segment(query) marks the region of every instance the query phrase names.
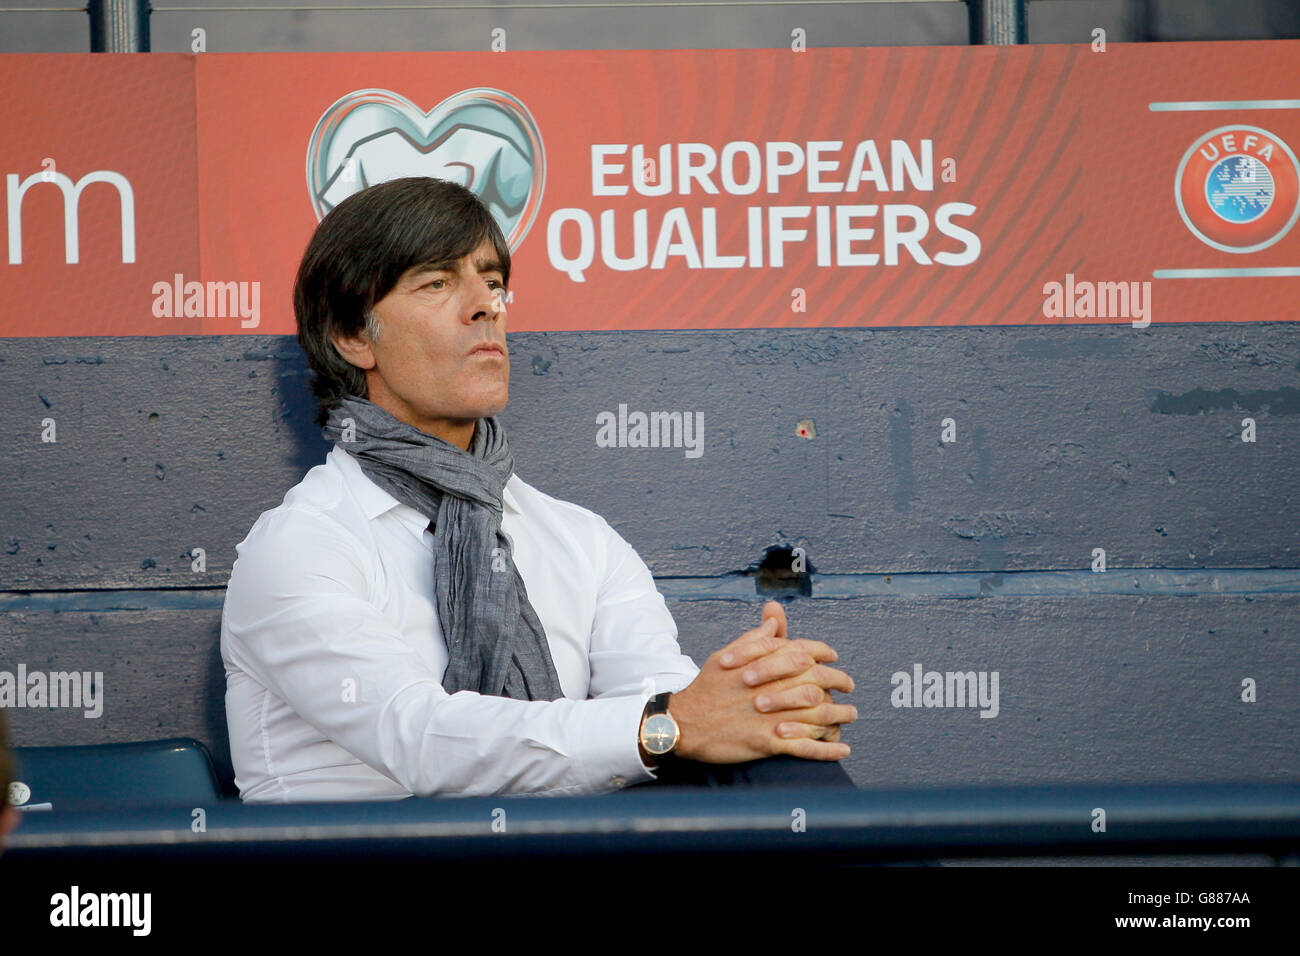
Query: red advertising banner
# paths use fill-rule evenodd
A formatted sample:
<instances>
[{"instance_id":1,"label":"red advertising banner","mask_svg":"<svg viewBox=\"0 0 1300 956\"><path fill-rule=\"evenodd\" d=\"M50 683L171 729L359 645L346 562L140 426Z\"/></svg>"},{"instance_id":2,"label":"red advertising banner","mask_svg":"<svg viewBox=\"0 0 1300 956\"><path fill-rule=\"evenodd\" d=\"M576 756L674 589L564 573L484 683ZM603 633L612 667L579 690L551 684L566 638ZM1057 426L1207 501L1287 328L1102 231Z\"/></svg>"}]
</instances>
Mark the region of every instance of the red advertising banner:
<instances>
[{"instance_id":1,"label":"red advertising banner","mask_svg":"<svg viewBox=\"0 0 1300 956\"><path fill-rule=\"evenodd\" d=\"M291 287L298 260L320 216L366 185L413 174L453 179L471 187L495 213L513 249L510 330L664 329L1069 324L1292 320L1300 270L1299 100L1300 40L1224 43L1140 44L779 50L10 56L0 57L0 172L5 175L8 257L0 273L0 336L292 333Z\"/></svg>"},{"instance_id":2,"label":"red advertising banner","mask_svg":"<svg viewBox=\"0 0 1300 956\"><path fill-rule=\"evenodd\" d=\"M171 329L152 315L152 286L162 275L200 273L198 169L192 55L48 55L0 55L0 176L4 181L7 247L0 263L0 335L8 337L161 334L200 330L198 322Z\"/></svg>"}]
</instances>

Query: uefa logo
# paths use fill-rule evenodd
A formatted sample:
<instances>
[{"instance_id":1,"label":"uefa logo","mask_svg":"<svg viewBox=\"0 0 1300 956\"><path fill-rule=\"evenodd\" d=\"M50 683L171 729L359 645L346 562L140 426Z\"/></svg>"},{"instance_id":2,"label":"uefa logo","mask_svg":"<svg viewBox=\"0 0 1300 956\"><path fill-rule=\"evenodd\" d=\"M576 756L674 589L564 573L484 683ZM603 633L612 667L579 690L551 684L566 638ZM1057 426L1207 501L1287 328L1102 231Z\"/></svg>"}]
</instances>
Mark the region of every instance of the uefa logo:
<instances>
[{"instance_id":1,"label":"uefa logo","mask_svg":"<svg viewBox=\"0 0 1300 956\"><path fill-rule=\"evenodd\" d=\"M1250 253L1270 247L1288 233L1300 215L1300 165L1290 147L1274 134L1255 126L1229 125L1205 133L1186 152L1177 170L1174 193L1182 220L1198 239L1215 249L1235 253Z\"/></svg>"},{"instance_id":2,"label":"uefa logo","mask_svg":"<svg viewBox=\"0 0 1300 956\"><path fill-rule=\"evenodd\" d=\"M400 94L384 89L354 90L331 105L318 120L308 145L306 171L309 195L318 220L347 197L370 186L405 176L429 176L459 183L474 192L494 215L513 251L518 247L538 214L545 182L545 155L540 132L530 112L519 99L502 90L481 87L459 91L426 112Z\"/></svg>"}]
</instances>

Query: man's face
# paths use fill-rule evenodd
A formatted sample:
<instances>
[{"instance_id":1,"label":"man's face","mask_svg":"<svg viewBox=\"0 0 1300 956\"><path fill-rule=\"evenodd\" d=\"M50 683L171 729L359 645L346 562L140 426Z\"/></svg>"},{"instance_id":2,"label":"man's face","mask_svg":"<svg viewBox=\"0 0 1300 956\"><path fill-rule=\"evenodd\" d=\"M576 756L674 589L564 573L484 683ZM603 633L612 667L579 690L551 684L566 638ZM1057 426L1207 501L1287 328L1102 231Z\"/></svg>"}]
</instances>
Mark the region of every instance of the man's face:
<instances>
[{"instance_id":1,"label":"man's face","mask_svg":"<svg viewBox=\"0 0 1300 956\"><path fill-rule=\"evenodd\" d=\"M406 423L465 448L473 434L474 420L500 413L507 405L509 374L503 277L492 242L486 240L476 251L455 262L420 266L408 270L373 310L379 321L379 335L373 343L362 337L335 340L344 356L366 371L369 399ZM500 350L474 350L485 344L496 345Z\"/></svg>"}]
</instances>

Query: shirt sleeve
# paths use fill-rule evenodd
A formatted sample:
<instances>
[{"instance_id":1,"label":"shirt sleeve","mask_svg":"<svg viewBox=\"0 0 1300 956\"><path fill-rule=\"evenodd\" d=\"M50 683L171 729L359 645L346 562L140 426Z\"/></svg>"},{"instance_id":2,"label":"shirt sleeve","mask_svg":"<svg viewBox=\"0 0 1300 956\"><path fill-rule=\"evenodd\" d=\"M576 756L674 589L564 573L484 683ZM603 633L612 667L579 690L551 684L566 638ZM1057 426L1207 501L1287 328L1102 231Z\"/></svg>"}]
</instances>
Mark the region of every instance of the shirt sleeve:
<instances>
[{"instance_id":1,"label":"shirt sleeve","mask_svg":"<svg viewBox=\"0 0 1300 956\"><path fill-rule=\"evenodd\" d=\"M370 587L362 543L335 522L318 514L291 511L268 514L242 547L227 590L223 635L231 661L284 701L320 733L416 795L585 794L614 791L628 783L654 776L640 761L636 737L646 695L631 675L638 660L663 665L645 673L656 679L679 676L680 662L624 647L614 637L619 618L625 618L629 645L647 637L660 652L677 643L663 630L672 618L646 598L649 615L640 622L623 575L637 576L634 568L617 573L607 590L612 600L598 616L599 640L593 635L593 663L608 687L589 700L524 701L463 691L448 695L430 666L368 598Z\"/></svg>"},{"instance_id":2,"label":"shirt sleeve","mask_svg":"<svg viewBox=\"0 0 1300 956\"><path fill-rule=\"evenodd\" d=\"M676 625L644 560L602 517L600 523L605 546L605 562L594 617L589 657L590 669L589 692L595 700L609 700L634 695L639 705L629 753L617 763L619 775L637 782L658 778L656 774L641 761L637 736L645 700L661 692L682 690L700 671L691 658L681 653ZM611 747L617 746L617 738L609 741ZM611 732L622 733L622 728L611 728Z\"/></svg>"},{"instance_id":3,"label":"shirt sleeve","mask_svg":"<svg viewBox=\"0 0 1300 956\"><path fill-rule=\"evenodd\" d=\"M605 545L605 566L594 616L590 655L590 693L595 699L637 694L643 699L665 691L679 691L693 681L700 670L692 659L681 652L676 624L645 563L629 543L601 518Z\"/></svg>"}]
</instances>

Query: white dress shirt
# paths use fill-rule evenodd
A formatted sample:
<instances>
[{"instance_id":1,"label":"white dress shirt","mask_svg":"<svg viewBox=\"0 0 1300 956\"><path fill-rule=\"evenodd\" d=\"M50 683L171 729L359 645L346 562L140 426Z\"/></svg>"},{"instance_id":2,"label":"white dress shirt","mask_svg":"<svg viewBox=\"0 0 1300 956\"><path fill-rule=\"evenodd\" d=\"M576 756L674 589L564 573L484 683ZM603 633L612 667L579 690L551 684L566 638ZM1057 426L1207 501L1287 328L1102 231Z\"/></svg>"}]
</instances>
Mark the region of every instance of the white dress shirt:
<instances>
[{"instance_id":1,"label":"white dress shirt","mask_svg":"<svg viewBox=\"0 0 1300 956\"><path fill-rule=\"evenodd\" d=\"M675 623L642 558L599 514L541 493L513 474L504 488L502 529L545 634L565 697L555 701L524 701L463 691L449 695L439 683L449 659L434 599L434 557L428 519L369 481L355 458L337 447L271 510L262 514L238 548L223 611L221 649L227 680L226 706L235 778L242 799L249 803L386 799L415 795L592 794L655 778L638 755L638 728L646 699L656 693L681 690L695 678L699 668L679 648Z\"/></svg>"}]
</instances>

